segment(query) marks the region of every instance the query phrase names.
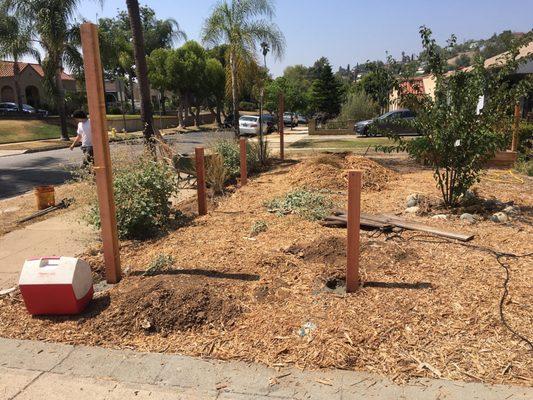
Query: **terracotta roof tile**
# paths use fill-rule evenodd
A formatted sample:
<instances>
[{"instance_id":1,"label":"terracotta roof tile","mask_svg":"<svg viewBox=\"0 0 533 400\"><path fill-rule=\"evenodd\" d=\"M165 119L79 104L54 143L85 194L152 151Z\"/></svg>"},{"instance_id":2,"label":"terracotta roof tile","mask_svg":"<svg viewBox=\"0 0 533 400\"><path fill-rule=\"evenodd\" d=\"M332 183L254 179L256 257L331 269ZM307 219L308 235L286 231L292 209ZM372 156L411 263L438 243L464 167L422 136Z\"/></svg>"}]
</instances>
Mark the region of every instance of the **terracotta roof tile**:
<instances>
[{"instance_id":1,"label":"terracotta roof tile","mask_svg":"<svg viewBox=\"0 0 533 400\"><path fill-rule=\"evenodd\" d=\"M10 77L14 76L13 68L15 63L11 61L0 61L0 77ZM36 71L38 75L42 77L44 76L44 72L41 65L33 63L19 62L20 67L20 71L24 70L28 66L32 68ZM62 80L75 80L71 75L66 73L63 70L62 75Z\"/></svg>"}]
</instances>

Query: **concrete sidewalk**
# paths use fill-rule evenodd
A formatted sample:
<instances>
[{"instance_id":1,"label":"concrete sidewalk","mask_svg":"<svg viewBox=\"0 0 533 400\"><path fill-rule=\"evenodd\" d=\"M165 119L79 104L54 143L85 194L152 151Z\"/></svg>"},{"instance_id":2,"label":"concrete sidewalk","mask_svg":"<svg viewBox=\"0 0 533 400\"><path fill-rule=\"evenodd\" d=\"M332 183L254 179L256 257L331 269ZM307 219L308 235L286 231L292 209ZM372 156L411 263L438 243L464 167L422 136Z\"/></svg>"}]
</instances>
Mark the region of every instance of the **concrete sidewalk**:
<instances>
[{"instance_id":1,"label":"concrete sidewalk","mask_svg":"<svg viewBox=\"0 0 533 400\"><path fill-rule=\"evenodd\" d=\"M339 370L308 372L286 368L277 370L254 364L199 359L186 356L113 350L99 348L6 339L0 339L0 399L69 400L149 399L153 400L176 399L322 399L327 400L350 399L404 399L408 400L427 399L472 399L495 400L504 399L523 400L533 398L533 389L522 387L498 386L440 380L421 379L403 387L374 374Z\"/></svg>"},{"instance_id":2,"label":"concrete sidewalk","mask_svg":"<svg viewBox=\"0 0 533 400\"><path fill-rule=\"evenodd\" d=\"M60 255L65 256L73 256L84 251L87 245L99 239L98 232L78 221L80 211L73 210L47 219L8 233L0 238L0 290L16 285L20 271L25 260L32 257Z\"/></svg>"}]
</instances>

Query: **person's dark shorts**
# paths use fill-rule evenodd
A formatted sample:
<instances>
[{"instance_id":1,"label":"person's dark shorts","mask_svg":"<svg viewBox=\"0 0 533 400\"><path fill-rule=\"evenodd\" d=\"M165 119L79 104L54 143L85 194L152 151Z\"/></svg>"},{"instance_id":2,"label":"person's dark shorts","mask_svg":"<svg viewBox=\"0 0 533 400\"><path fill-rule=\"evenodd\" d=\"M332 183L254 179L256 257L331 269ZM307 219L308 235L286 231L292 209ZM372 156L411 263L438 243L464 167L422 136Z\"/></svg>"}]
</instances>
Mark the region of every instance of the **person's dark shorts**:
<instances>
[{"instance_id":1,"label":"person's dark shorts","mask_svg":"<svg viewBox=\"0 0 533 400\"><path fill-rule=\"evenodd\" d=\"M83 167L87 167L89 165L93 165L94 163L94 157L93 146L82 146L81 149L83 153L84 157L84 159L82 165Z\"/></svg>"}]
</instances>

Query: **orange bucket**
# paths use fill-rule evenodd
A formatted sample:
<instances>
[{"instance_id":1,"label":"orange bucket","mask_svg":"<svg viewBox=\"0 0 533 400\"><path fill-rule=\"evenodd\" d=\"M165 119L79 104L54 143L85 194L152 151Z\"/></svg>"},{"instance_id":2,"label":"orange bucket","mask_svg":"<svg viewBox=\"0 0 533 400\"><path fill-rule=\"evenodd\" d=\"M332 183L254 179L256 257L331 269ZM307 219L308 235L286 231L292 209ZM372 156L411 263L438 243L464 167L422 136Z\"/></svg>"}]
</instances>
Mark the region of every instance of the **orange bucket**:
<instances>
[{"instance_id":1,"label":"orange bucket","mask_svg":"<svg viewBox=\"0 0 533 400\"><path fill-rule=\"evenodd\" d=\"M34 189L36 200L37 209L42 210L55 205L55 191L54 187L49 185L39 186Z\"/></svg>"}]
</instances>

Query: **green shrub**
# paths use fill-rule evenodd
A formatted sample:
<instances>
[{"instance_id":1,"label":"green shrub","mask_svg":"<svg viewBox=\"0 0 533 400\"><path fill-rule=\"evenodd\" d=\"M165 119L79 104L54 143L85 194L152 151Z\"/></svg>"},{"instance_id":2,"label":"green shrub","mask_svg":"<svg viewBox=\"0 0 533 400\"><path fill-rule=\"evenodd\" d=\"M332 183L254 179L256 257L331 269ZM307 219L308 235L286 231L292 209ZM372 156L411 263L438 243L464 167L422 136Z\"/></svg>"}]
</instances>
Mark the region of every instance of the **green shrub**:
<instances>
[{"instance_id":1,"label":"green shrub","mask_svg":"<svg viewBox=\"0 0 533 400\"><path fill-rule=\"evenodd\" d=\"M527 156L531 157L533 150L533 123L524 122L520 124L518 138L518 152Z\"/></svg>"},{"instance_id":2,"label":"green shrub","mask_svg":"<svg viewBox=\"0 0 533 400\"><path fill-rule=\"evenodd\" d=\"M341 120L355 120L357 121L369 119L375 117L380 112L379 106L363 91L359 90L348 94L345 102L342 106L340 115L338 119Z\"/></svg>"},{"instance_id":3,"label":"green shrub","mask_svg":"<svg viewBox=\"0 0 533 400\"><path fill-rule=\"evenodd\" d=\"M288 193L284 196L273 199L265 203L265 205L270 213L272 212L279 216L291 214L296 214L308 220L320 220L325 218L331 211L333 204L325 195L315 191L310 191L306 189L297 189Z\"/></svg>"},{"instance_id":4,"label":"green shrub","mask_svg":"<svg viewBox=\"0 0 533 400\"><path fill-rule=\"evenodd\" d=\"M247 101L241 101L239 104L239 106L240 110L245 111L255 111L257 110L257 106L256 103L251 102Z\"/></svg>"},{"instance_id":5,"label":"green shrub","mask_svg":"<svg viewBox=\"0 0 533 400\"><path fill-rule=\"evenodd\" d=\"M217 141L213 146L213 151L217 153L222 157L224 166L227 170L230 179L240 177L240 149L239 144L237 141L230 139ZM259 143L247 141L247 165L248 173L252 173L258 171L261 165L260 158L260 150Z\"/></svg>"},{"instance_id":6,"label":"green shrub","mask_svg":"<svg viewBox=\"0 0 533 400\"><path fill-rule=\"evenodd\" d=\"M533 159L529 159L529 160L524 157L521 157L517 162L515 165L515 170L516 170L520 173L530 176L533 176Z\"/></svg>"},{"instance_id":7,"label":"green shrub","mask_svg":"<svg viewBox=\"0 0 533 400\"><path fill-rule=\"evenodd\" d=\"M113 115L121 115L122 113L122 112L121 108L117 107L118 106L114 106L109 108L108 114Z\"/></svg>"},{"instance_id":8,"label":"green shrub","mask_svg":"<svg viewBox=\"0 0 533 400\"><path fill-rule=\"evenodd\" d=\"M139 162L130 164L115 170L113 181L119 237L125 239L143 239L154 236L167 225L170 219L170 211L169 198L177 191L174 179L174 174L166 164L140 158ZM91 208L87 218L90 224L100 227L100 216L97 202Z\"/></svg>"}]
</instances>

